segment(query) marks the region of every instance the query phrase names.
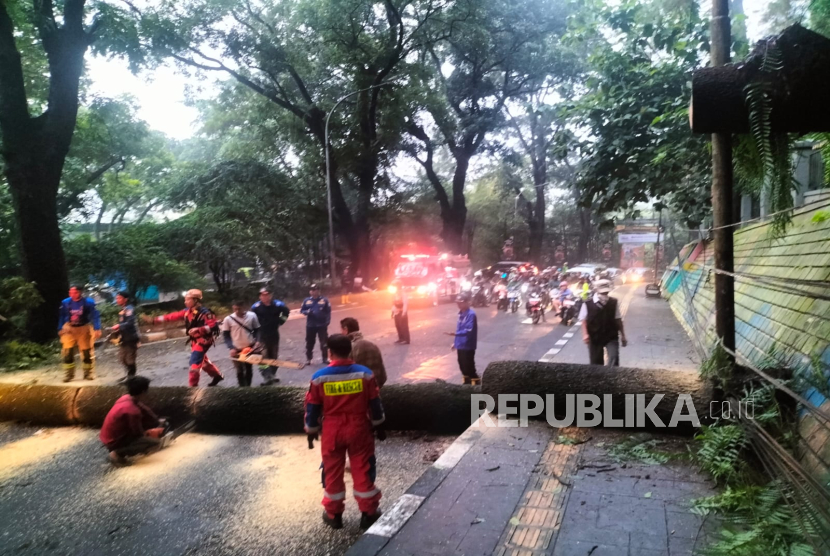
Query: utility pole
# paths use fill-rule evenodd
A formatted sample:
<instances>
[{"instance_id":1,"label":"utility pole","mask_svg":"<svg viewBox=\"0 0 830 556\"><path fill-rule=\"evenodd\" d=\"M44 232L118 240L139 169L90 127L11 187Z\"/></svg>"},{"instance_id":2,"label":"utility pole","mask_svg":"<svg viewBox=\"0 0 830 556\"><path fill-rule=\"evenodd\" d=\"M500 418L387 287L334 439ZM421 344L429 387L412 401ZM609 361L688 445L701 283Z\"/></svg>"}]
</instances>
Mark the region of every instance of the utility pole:
<instances>
[{"instance_id":1,"label":"utility pole","mask_svg":"<svg viewBox=\"0 0 830 556\"><path fill-rule=\"evenodd\" d=\"M712 133L712 162L713 166L712 201L714 236L713 244L716 270L734 273L733 220L733 185L732 138L730 132ZM721 273L715 273L715 284L716 333L725 348L735 351L734 281L732 276ZM715 67L730 63L731 37L731 29L729 15L729 0L712 0L711 39L711 65ZM735 360L729 355L733 365Z\"/></svg>"},{"instance_id":2,"label":"utility pole","mask_svg":"<svg viewBox=\"0 0 830 556\"><path fill-rule=\"evenodd\" d=\"M655 264L653 284L658 284L659 278L658 270L659 268L660 244L660 235L662 231L662 209L659 210L659 215L657 233L657 239L655 249Z\"/></svg>"}]
</instances>

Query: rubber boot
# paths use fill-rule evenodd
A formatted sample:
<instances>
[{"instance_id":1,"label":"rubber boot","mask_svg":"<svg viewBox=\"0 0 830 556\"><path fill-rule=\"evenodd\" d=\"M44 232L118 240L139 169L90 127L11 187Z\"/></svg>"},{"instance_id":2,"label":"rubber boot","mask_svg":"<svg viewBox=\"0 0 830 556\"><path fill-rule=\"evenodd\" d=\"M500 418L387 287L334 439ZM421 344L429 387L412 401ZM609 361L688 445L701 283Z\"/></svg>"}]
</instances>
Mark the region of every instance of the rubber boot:
<instances>
[{"instance_id":1,"label":"rubber boot","mask_svg":"<svg viewBox=\"0 0 830 556\"><path fill-rule=\"evenodd\" d=\"M339 513L334 515L334 517L330 517L324 509L322 516L323 522L327 525L333 529L341 529L343 526L342 518L342 514Z\"/></svg>"},{"instance_id":2,"label":"rubber boot","mask_svg":"<svg viewBox=\"0 0 830 556\"><path fill-rule=\"evenodd\" d=\"M66 383L71 381L74 379L75 371L75 367L74 362L72 365L64 364L64 375L63 382Z\"/></svg>"},{"instance_id":3,"label":"rubber boot","mask_svg":"<svg viewBox=\"0 0 830 556\"><path fill-rule=\"evenodd\" d=\"M367 529L377 521L382 515L379 509L375 514L369 515L364 512L362 514L359 528L363 530Z\"/></svg>"}]
</instances>

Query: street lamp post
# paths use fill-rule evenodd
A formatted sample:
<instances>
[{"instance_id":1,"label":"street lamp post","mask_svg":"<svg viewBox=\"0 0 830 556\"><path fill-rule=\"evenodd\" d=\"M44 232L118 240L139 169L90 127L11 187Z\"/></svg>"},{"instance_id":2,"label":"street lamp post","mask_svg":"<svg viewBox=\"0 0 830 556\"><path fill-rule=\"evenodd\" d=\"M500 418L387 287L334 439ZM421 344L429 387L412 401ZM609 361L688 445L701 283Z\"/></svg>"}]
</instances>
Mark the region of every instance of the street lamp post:
<instances>
[{"instance_id":1,"label":"street lamp post","mask_svg":"<svg viewBox=\"0 0 830 556\"><path fill-rule=\"evenodd\" d=\"M330 265L330 269L332 284L334 287L336 277L335 246L333 222L332 197L330 163L329 134L329 121L331 116L342 102L354 95L373 89L392 84L392 82L383 82L378 84L352 92L340 98L326 116L324 135L325 149L326 178L327 190L327 200L329 231Z\"/></svg>"}]
</instances>

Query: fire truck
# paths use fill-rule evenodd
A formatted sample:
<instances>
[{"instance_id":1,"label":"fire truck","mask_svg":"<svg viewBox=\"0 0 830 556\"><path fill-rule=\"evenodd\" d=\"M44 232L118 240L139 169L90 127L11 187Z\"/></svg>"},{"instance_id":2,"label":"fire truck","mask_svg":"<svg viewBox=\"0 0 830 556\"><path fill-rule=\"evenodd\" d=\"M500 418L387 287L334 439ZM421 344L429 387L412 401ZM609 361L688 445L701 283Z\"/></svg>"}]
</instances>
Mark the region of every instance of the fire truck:
<instances>
[{"instance_id":1,"label":"fire truck","mask_svg":"<svg viewBox=\"0 0 830 556\"><path fill-rule=\"evenodd\" d=\"M421 300L436 304L441 300L448 300L453 301L462 288L462 281L469 279L470 267L470 262L467 256L455 256L447 253L433 254L412 253L401 255L395 270L395 277L407 294L410 302ZM396 293L398 285L392 284L389 288L390 293Z\"/></svg>"}]
</instances>

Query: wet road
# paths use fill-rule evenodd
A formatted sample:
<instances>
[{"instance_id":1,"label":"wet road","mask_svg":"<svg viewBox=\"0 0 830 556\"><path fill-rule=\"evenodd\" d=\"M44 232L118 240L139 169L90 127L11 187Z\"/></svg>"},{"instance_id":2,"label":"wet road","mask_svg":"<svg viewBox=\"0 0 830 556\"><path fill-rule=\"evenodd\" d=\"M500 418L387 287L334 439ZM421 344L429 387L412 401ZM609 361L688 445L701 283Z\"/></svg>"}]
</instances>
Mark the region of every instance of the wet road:
<instances>
[{"instance_id":1,"label":"wet road","mask_svg":"<svg viewBox=\"0 0 830 556\"><path fill-rule=\"evenodd\" d=\"M397 336L391 314L391 296L383 291L352 297L358 302L334 309L329 334L339 332L341 318L352 317L358 319L365 338L377 344L382 351L390 383L410 383L439 379L454 383L462 383L455 352L450 350L452 338L443 333L455 331L458 310L454 303L443 302L436 306L410 305L409 318L412 341L410 345L396 345ZM493 304L485 308L476 308L479 325L479 339L476 362L480 373L490 361L510 359L539 360L568 331L550 314L547 323L532 325L522 309L515 314L498 312ZM138 372L150 377L155 385L187 385L189 348L183 338L144 345L139 349ZM298 362L305 361L305 318L298 314L293 314L281 330L281 358ZM123 370L117 361L115 348L108 347L97 351L97 383L111 384L123 376ZM42 370L8 373L3 379L17 382L60 383L61 372L58 366ZM313 366L300 370L279 370L279 376L283 384L306 385L313 371L321 367L319 348L315 348ZM211 358L228 377L220 386L236 386L235 374L225 346L220 342L208 352ZM255 377L254 386L261 382L261 377ZM203 374L202 385L209 379Z\"/></svg>"}]
</instances>

